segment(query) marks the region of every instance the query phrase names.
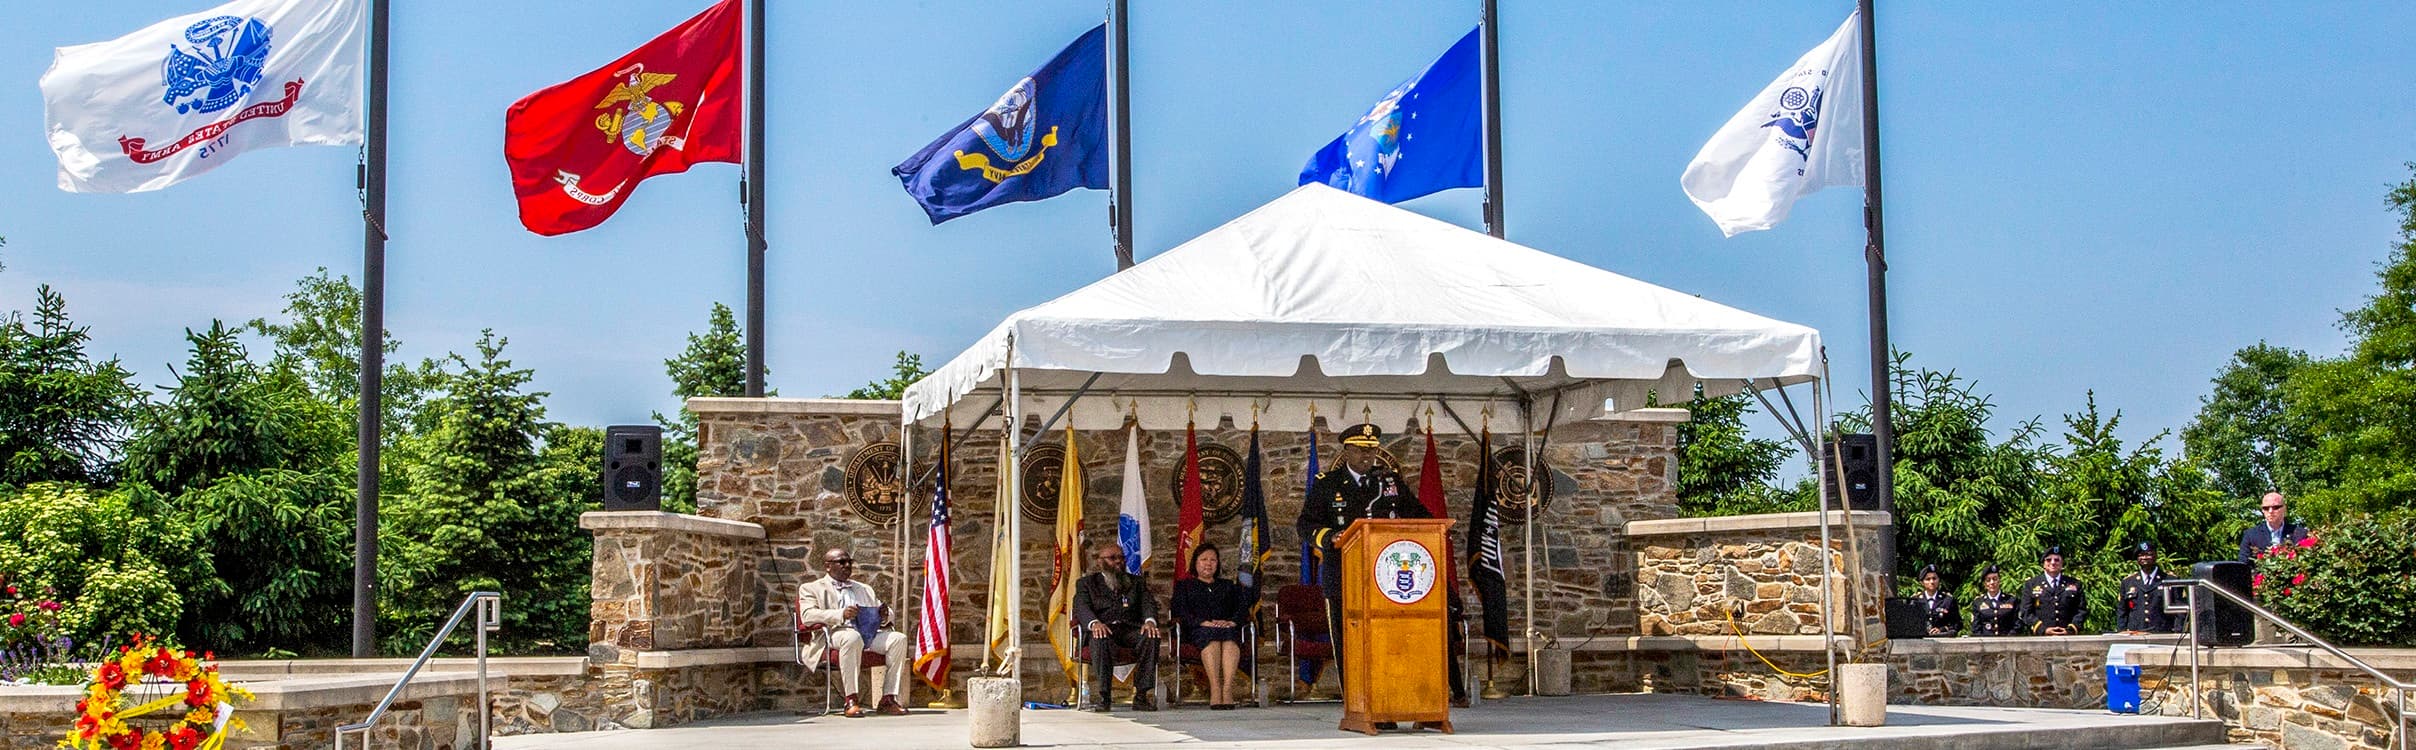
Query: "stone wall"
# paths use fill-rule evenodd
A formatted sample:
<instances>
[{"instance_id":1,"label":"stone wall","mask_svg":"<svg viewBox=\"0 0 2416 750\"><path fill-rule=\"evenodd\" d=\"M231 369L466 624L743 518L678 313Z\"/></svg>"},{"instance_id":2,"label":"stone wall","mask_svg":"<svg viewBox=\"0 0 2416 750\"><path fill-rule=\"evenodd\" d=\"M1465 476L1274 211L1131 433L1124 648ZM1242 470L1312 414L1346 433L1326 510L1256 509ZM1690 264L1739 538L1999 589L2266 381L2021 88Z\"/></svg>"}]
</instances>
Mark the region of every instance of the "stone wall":
<instances>
[{"instance_id":1,"label":"stone wall","mask_svg":"<svg viewBox=\"0 0 2416 750\"><path fill-rule=\"evenodd\" d=\"M844 495L848 462L867 444L898 439L896 402L701 398L687 404L701 419L698 508L701 515L758 524L766 531L765 585L785 592L818 573L810 563L822 548L849 546L862 577L894 605L911 606L919 582L903 587L897 574L920 564L928 488L916 488L907 527L875 524L860 516ZM1624 545L1626 522L1674 517L1675 423L1684 419L1682 410L1646 410L1617 419L1560 425L1552 431L1544 454L1557 490L1534 533L1536 576L1535 628L1564 638L1634 634L1633 559ZM972 431L954 445L950 477L954 553L951 641L960 645L980 642L988 593L1000 433L994 428ZM1297 583L1299 542L1292 523L1299 513L1308 447L1304 434L1262 432L1263 480L1274 530L1271 584ZM1178 511L1172 485L1183 452L1181 431L1143 431L1139 440L1144 477L1161 541L1146 573L1164 603L1174 567L1170 529ZM1123 469L1125 431L1077 431L1074 438L1088 488L1085 523L1090 540L1113 540ZM1053 553L1045 526L1025 525L1023 633L1027 660L1050 661L1043 614ZM1481 452L1473 435L1436 435L1452 515L1465 519ZM1531 552L1522 526L1505 528L1513 612L1525 612L1519 565ZM1412 474L1424 454L1422 436L1398 429L1384 447ZM1249 433L1228 421L1199 429L1198 440L1246 452ZM755 642L785 642L788 601L773 601ZM1061 697L1066 687L1054 668L1028 670L1033 698ZM916 437L918 475L937 453L937 430L920 430ZM1210 526L1207 539L1231 547L1239 534L1239 519ZM954 660L959 682L980 662L977 651ZM1330 469L1336 447L1327 430L1320 454ZM1511 445L1512 436L1496 435L1496 450ZM1063 430L1053 430L1042 442L1062 442Z\"/></svg>"},{"instance_id":2,"label":"stone wall","mask_svg":"<svg viewBox=\"0 0 2416 750\"><path fill-rule=\"evenodd\" d=\"M237 706L237 717L247 726L228 733L229 750L320 750L334 746L334 727L366 719L400 674L313 675L264 680L239 680L256 698ZM477 747L477 680L472 673L422 672L369 731L369 747L405 750L454 750ZM72 728L74 705L82 690L76 686L0 686L0 750L53 750ZM491 675L486 684L490 691L504 690L505 678ZM351 746L361 747L358 734L352 736Z\"/></svg>"},{"instance_id":3,"label":"stone wall","mask_svg":"<svg viewBox=\"0 0 2416 750\"><path fill-rule=\"evenodd\" d=\"M2184 649L2148 649L2128 653L2128 661L2142 668L2142 712L2187 717L2197 710L2226 722L2231 741L2266 743L2295 750L2377 750L2393 747L2392 726L2399 725L2401 731L2416 731L2416 727L2394 702L2392 691L2370 676L2325 653L2301 647L2202 650L2196 699L2203 702L2193 707L2189 653ZM2358 649L2351 653L2402 682L2416 679L2416 649Z\"/></svg>"},{"instance_id":4,"label":"stone wall","mask_svg":"<svg viewBox=\"0 0 2416 750\"><path fill-rule=\"evenodd\" d=\"M590 657L599 664L630 663L628 654L644 651L750 646L760 631L779 629L765 624L776 616L784 627L786 607L772 607L777 597L765 581L764 529L750 524L656 512L593 512L582 515L581 525L595 534L591 598Z\"/></svg>"},{"instance_id":5,"label":"stone wall","mask_svg":"<svg viewBox=\"0 0 2416 750\"><path fill-rule=\"evenodd\" d=\"M1635 550L1638 634L1650 636L1815 635L1821 633L1823 555L1820 551L1819 513L1805 512L1759 515L1630 522L1626 529ZM1828 563L1837 574L1828 596L1841 613L1859 610L1868 638L1883 632L1881 609L1887 577L1881 564L1879 541L1889 535L1891 518L1884 512L1859 511L1852 513L1829 512L1832 538ZM1856 608L1847 596L1848 553L1858 547L1861 557L1861 603ZM1830 632L1849 633L1849 616L1840 616ZM1858 545L1848 544L1847 527L1851 522Z\"/></svg>"}]
</instances>

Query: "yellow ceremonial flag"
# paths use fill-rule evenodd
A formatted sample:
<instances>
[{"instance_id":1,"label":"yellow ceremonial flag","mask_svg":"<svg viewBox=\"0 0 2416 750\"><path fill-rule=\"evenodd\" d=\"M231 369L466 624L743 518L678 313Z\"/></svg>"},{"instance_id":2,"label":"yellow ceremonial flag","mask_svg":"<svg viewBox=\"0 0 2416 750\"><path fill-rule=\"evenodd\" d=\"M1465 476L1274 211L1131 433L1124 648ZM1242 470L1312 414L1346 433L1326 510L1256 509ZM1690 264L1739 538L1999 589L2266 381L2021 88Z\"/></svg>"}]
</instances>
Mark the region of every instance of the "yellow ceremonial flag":
<instances>
[{"instance_id":1,"label":"yellow ceremonial flag","mask_svg":"<svg viewBox=\"0 0 2416 750\"><path fill-rule=\"evenodd\" d=\"M1070 680L1076 675L1071 649L1077 646L1068 642L1074 590L1081 575L1080 540L1083 524L1084 481L1073 429L1069 423L1065 432L1063 469L1060 475L1058 505L1056 516L1053 584L1048 613L1048 637L1063 670Z\"/></svg>"},{"instance_id":2,"label":"yellow ceremonial flag","mask_svg":"<svg viewBox=\"0 0 2416 750\"><path fill-rule=\"evenodd\" d=\"M1006 441L1002 436L996 465L997 491L995 495L989 603L985 663L996 657L1005 668L1012 670L1014 665L1006 663L1014 639L1010 622L1012 610L1018 603L1014 575L1015 551L1010 541L1010 527L1017 511L1018 497L1010 481L1008 468L1014 459Z\"/></svg>"}]
</instances>

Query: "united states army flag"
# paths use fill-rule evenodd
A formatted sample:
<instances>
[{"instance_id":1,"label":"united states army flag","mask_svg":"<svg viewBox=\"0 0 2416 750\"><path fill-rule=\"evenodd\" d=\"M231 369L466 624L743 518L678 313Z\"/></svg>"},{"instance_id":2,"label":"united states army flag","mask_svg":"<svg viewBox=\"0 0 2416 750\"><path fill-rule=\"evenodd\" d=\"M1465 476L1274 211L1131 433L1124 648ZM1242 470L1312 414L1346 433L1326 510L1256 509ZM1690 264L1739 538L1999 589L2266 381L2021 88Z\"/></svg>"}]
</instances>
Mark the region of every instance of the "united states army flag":
<instances>
[{"instance_id":1,"label":"united states army flag","mask_svg":"<svg viewBox=\"0 0 2416 750\"><path fill-rule=\"evenodd\" d=\"M1829 39L1800 58L1718 130L1687 167L1680 181L1689 198L1718 224L1725 235L1769 229L1785 218L1796 199L1830 186L1862 186L1864 146L1861 119L1864 98L1859 17L1852 14Z\"/></svg>"},{"instance_id":2,"label":"united states army flag","mask_svg":"<svg viewBox=\"0 0 2416 750\"><path fill-rule=\"evenodd\" d=\"M364 0L241 0L163 21L115 40L57 48L52 66L40 79L48 140L59 160L59 188L71 192L140 192L163 188L210 170L249 149L301 145L352 145L362 143L361 84L365 23Z\"/></svg>"}]
</instances>

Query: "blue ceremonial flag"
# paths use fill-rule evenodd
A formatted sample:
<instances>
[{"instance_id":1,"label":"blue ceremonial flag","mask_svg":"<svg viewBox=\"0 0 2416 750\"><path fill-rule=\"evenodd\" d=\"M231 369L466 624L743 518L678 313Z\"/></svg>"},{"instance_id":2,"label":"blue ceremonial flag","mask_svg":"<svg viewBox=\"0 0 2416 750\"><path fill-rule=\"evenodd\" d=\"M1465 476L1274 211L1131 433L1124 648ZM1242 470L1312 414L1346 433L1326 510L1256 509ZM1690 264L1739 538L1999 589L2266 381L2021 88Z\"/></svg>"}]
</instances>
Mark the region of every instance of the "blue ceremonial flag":
<instances>
[{"instance_id":1,"label":"blue ceremonial flag","mask_svg":"<svg viewBox=\"0 0 2416 750\"><path fill-rule=\"evenodd\" d=\"M1300 174L1299 184L1320 183L1387 203L1397 203L1446 189L1483 186L1482 114L1478 31L1472 30L1419 75L1395 88L1345 132L1314 154Z\"/></svg>"},{"instance_id":2,"label":"blue ceremonial flag","mask_svg":"<svg viewBox=\"0 0 2416 750\"><path fill-rule=\"evenodd\" d=\"M1082 35L1041 68L1014 84L993 106L956 127L892 169L908 193L923 207L933 224L1006 203L1046 199L1075 188L1107 189L1109 182L1109 146L1105 99L1105 24Z\"/></svg>"}]
</instances>

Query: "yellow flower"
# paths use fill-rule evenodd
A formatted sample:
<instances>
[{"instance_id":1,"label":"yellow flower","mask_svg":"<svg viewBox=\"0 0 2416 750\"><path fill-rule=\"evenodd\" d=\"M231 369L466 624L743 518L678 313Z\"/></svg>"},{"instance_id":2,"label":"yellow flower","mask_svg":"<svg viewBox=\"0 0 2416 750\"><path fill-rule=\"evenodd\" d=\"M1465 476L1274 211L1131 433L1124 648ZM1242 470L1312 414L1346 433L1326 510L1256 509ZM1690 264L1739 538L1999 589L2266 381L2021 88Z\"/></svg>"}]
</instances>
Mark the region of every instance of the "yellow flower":
<instances>
[{"instance_id":1,"label":"yellow flower","mask_svg":"<svg viewBox=\"0 0 2416 750\"><path fill-rule=\"evenodd\" d=\"M166 743L165 735L161 733L153 732L144 735L141 745L142 750L164 750Z\"/></svg>"},{"instance_id":2,"label":"yellow flower","mask_svg":"<svg viewBox=\"0 0 2416 750\"><path fill-rule=\"evenodd\" d=\"M211 724L215 718L215 710L211 707L199 707L193 709L186 714L183 719L186 722L205 726Z\"/></svg>"}]
</instances>

